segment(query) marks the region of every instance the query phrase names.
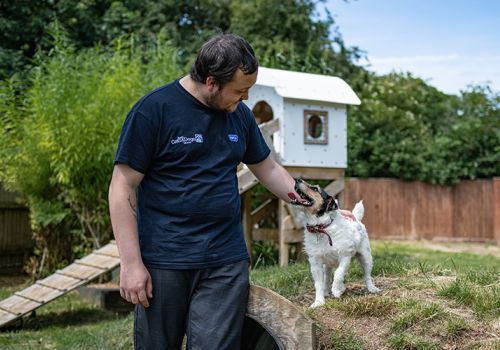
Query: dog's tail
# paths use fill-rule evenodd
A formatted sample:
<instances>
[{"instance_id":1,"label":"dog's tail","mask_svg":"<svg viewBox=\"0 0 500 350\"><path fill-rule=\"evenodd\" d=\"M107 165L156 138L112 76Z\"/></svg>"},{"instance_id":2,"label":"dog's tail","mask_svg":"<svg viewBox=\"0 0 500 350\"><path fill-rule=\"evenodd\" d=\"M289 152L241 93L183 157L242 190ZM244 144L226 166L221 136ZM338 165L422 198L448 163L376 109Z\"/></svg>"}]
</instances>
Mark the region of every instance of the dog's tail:
<instances>
[{"instance_id":1,"label":"dog's tail","mask_svg":"<svg viewBox=\"0 0 500 350\"><path fill-rule=\"evenodd\" d=\"M359 222L360 221L363 219L364 213L364 209L363 202L361 199L354 207L352 211L353 214Z\"/></svg>"}]
</instances>

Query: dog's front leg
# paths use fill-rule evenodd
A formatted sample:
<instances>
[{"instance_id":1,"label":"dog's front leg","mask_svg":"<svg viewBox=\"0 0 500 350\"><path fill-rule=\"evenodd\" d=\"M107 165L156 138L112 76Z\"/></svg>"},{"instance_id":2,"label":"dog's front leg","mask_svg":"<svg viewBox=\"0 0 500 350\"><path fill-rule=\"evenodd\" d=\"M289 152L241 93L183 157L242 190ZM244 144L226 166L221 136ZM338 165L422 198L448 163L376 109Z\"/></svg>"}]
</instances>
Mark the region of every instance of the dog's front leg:
<instances>
[{"instance_id":1,"label":"dog's front leg","mask_svg":"<svg viewBox=\"0 0 500 350\"><path fill-rule=\"evenodd\" d=\"M344 256L339 258L339 265L334 274L334 280L332 286L332 293L336 298L340 298L345 289L344 281L345 275L349 267L351 260L351 256Z\"/></svg>"},{"instance_id":2,"label":"dog's front leg","mask_svg":"<svg viewBox=\"0 0 500 350\"><path fill-rule=\"evenodd\" d=\"M325 290L324 292L325 284L324 280L325 276L325 265L320 263L311 261L310 263L312 276L314 281L315 291L315 302L309 307L314 308L325 304Z\"/></svg>"}]
</instances>

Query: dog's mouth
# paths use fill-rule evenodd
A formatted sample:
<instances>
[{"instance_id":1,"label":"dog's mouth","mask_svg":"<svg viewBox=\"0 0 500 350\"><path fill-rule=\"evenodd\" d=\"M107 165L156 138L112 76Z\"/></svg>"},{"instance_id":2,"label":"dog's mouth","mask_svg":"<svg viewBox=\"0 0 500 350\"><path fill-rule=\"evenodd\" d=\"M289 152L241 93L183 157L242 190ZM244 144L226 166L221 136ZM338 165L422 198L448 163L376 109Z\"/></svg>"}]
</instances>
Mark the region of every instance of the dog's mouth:
<instances>
[{"instance_id":1,"label":"dog's mouth","mask_svg":"<svg viewBox=\"0 0 500 350\"><path fill-rule=\"evenodd\" d=\"M296 180L295 186L294 188L296 192L300 197L302 201L295 200L297 201L292 202L293 204L302 206L307 207L311 207L314 203L314 199L306 194L300 187L300 183L303 183L299 180Z\"/></svg>"}]
</instances>

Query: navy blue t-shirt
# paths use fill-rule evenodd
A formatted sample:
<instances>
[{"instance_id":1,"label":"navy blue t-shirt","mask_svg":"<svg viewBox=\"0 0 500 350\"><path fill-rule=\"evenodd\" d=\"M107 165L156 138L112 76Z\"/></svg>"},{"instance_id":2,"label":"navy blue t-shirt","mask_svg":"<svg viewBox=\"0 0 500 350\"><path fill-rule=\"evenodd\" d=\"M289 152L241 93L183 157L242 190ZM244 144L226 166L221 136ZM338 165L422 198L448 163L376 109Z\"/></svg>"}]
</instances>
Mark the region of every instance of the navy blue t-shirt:
<instances>
[{"instance_id":1,"label":"navy blue t-shirt","mask_svg":"<svg viewBox=\"0 0 500 350\"><path fill-rule=\"evenodd\" d=\"M217 112L206 107L184 89L177 80L145 95L130 111L123 126L114 163L124 163L145 175L138 189L137 217L141 255L146 266L155 268L186 269L213 267L248 259L248 255L240 222L240 204L236 168L240 162L249 164L262 162L271 152L265 143L252 113L244 103L240 103L233 113Z\"/></svg>"}]
</instances>

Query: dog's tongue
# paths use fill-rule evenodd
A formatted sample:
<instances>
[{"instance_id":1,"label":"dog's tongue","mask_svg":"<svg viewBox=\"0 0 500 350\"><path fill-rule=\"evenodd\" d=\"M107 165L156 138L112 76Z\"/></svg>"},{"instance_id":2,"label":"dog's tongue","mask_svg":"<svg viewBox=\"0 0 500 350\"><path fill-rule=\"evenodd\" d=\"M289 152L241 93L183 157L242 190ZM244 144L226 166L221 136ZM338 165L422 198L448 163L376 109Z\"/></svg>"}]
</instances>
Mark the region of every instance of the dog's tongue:
<instances>
[{"instance_id":1,"label":"dog's tongue","mask_svg":"<svg viewBox=\"0 0 500 350\"><path fill-rule=\"evenodd\" d=\"M288 196L291 200L297 200L296 195L291 192L290 193L289 191Z\"/></svg>"}]
</instances>

